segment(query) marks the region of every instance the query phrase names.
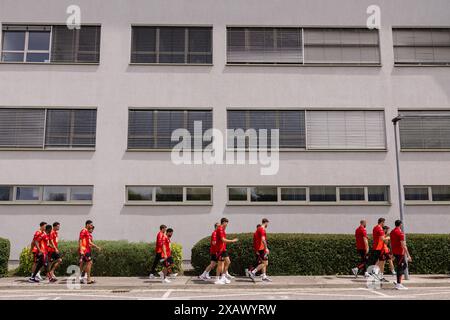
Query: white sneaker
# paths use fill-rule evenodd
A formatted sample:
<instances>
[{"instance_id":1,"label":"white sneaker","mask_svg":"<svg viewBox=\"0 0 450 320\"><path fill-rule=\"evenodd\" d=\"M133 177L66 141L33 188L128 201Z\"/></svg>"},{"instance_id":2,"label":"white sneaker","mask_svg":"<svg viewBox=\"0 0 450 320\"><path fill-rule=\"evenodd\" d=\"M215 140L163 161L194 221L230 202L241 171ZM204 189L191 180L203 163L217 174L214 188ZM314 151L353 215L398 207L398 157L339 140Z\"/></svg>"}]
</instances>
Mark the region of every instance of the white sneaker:
<instances>
[{"instance_id":1,"label":"white sneaker","mask_svg":"<svg viewBox=\"0 0 450 320\"><path fill-rule=\"evenodd\" d=\"M249 271L247 267L245 270L245 273L246 277L249 277Z\"/></svg>"},{"instance_id":2,"label":"white sneaker","mask_svg":"<svg viewBox=\"0 0 450 320\"><path fill-rule=\"evenodd\" d=\"M231 279L230 281L227 277L224 277L223 280L225 284L230 284L231 283Z\"/></svg>"},{"instance_id":3,"label":"white sneaker","mask_svg":"<svg viewBox=\"0 0 450 320\"><path fill-rule=\"evenodd\" d=\"M255 280L256 274L252 273L254 272L249 272L249 276L254 282Z\"/></svg>"},{"instance_id":4,"label":"white sneaker","mask_svg":"<svg viewBox=\"0 0 450 320\"><path fill-rule=\"evenodd\" d=\"M211 278L209 274L206 274L205 277L207 280L210 280Z\"/></svg>"},{"instance_id":5,"label":"white sneaker","mask_svg":"<svg viewBox=\"0 0 450 320\"><path fill-rule=\"evenodd\" d=\"M358 273L358 271L359 269L355 267L356 268L351 269L352 272L355 277L357 277Z\"/></svg>"},{"instance_id":6,"label":"white sneaker","mask_svg":"<svg viewBox=\"0 0 450 320\"><path fill-rule=\"evenodd\" d=\"M365 278L369 278L370 276L371 275L367 272L365 272L364 275Z\"/></svg>"},{"instance_id":7,"label":"white sneaker","mask_svg":"<svg viewBox=\"0 0 450 320\"><path fill-rule=\"evenodd\" d=\"M227 272L225 275L226 278L230 280L234 279L235 277L231 275Z\"/></svg>"},{"instance_id":8,"label":"white sneaker","mask_svg":"<svg viewBox=\"0 0 450 320\"><path fill-rule=\"evenodd\" d=\"M161 272L160 270L159 275L162 281L164 278L164 274L162 270Z\"/></svg>"},{"instance_id":9,"label":"white sneaker","mask_svg":"<svg viewBox=\"0 0 450 320\"><path fill-rule=\"evenodd\" d=\"M43 281L43 279L40 274L39 272L36 276L36 279L40 280L38 281Z\"/></svg>"},{"instance_id":10,"label":"white sneaker","mask_svg":"<svg viewBox=\"0 0 450 320\"><path fill-rule=\"evenodd\" d=\"M162 281L162 283L171 283L171 282L168 278L164 278Z\"/></svg>"},{"instance_id":11,"label":"white sneaker","mask_svg":"<svg viewBox=\"0 0 450 320\"><path fill-rule=\"evenodd\" d=\"M401 284L395 283L395 289L398 290L407 290L409 289L405 287Z\"/></svg>"},{"instance_id":12,"label":"white sneaker","mask_svg":"<svg viewBox=\"0 0 450 320\"><path fill-rule=\"evenodd\" d=\"M215 281L214 284L219 285L225 285L225 282L221 279L219 279Z\"/></svg>"},{"instance_id":13,"label":"white sneaker","mask_svg":"<svg viewBox=\"0 0 450 320\"><path fill-rule=\"evenodd\" d=\"M262 281L271 282L273 281L269 278L270 277L265 276L263 278L262 276Z\"/></svg>"},{"instance_id":14,"label":"white sneaker","mask_svg":"<svg viewBox=\"0 0 450 320\"><path fill-rule=\"evenodd\" d=\"M155 279L155 277L153 273L152 272L149 276L149 279Z\"/></svg>"},{"instance_id":15,"label":"white sneaker","mask_svg":"<svg viewBox=\"0 0 450 320\"><path fill-rule=\"evenodd\" d=\"M207 276L203 274L197 277L201 280L206 281L209 279L206 277Z\"/></svg>"},{"instance_id":16,"label":"white sneaker","mask_svg":"<svg viewBox=\"0 0 450 320\"><path fill-rule=\"evenodd\" d=\"M169 278L174 279L178 276L178 273L172 273L174 274L170 274L169 277Z\"/></svg>"}]
</instances>

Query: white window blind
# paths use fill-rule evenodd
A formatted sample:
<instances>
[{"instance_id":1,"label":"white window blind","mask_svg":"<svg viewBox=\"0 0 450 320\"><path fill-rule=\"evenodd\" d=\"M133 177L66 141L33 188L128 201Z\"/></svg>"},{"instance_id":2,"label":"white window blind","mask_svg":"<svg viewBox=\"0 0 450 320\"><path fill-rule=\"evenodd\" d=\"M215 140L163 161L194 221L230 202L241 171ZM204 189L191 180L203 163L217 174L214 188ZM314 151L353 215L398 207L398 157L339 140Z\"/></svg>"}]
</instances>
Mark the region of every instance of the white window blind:
<instances>
[{"instance_id":1,"label":"white window blind","mask_svg":"<svg viewBox=\"0 0 450 320\"><path fill-rule=\"evenodd\" d=\"M307 149L385 149L385 130L384 115L383 111L333 111L322 110L318 111L307 111Z\"/></svg>"},{"instance_id":2,"label":"white window blind","mask_svg":"<svg viewBox=\"0 0 450 320\"><path fill-rule=\"evenodd\" d=\"M45 115L45 109L22 109L4 108L0 110L0 148L42 148L43 146Z\"/></svg>"},{"instance_id":3,"label":"white window blind","mask_svg":"<svg viewBox=\"0 0 450 320\"><path fill-rule=\"evenodd\" d=\"M227 63L232 64L303 64L302 41L302 28L279 28L253 27L249 28L235 27L229 27L227 30Z\"/></svg>"}]
</instances>

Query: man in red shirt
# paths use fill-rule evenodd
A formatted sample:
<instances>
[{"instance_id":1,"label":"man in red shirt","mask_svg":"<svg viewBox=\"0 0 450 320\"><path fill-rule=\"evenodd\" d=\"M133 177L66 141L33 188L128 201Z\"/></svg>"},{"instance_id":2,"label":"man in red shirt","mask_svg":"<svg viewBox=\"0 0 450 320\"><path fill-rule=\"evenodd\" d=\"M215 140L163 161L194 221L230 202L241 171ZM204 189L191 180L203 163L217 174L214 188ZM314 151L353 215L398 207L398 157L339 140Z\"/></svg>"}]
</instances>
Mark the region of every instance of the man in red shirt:
<instances>
[{"instance_id":1,"label":"man in red shirt","mask_svg":"<svg viewBox=\"0 0 450 320\"><path fill-rule=\"evenodd\" d=\"M40 269L44 266L45 262L45 258L43 250L43 242L45 238L45 231L47 224L46 222L41 222L40 225L39 230L34 233L33 239L31 243L31 251L34 257L34 260L32 268L32 273L30 279L29 277L29 282L37 283L42 280L40 273Z\"/></svg>"},{"instance_id":2,"label":"man in red shirt","mask_svg":"<svg viewBox=\"0 0 450 320\"><path fill-rule=\"evenodd\" d=\"M363 272L366 277L368 277L367 268L369 249L368 238L366 228L366 220L361 220L359 227L355 231L356 246L357 252L360 257L360 262L356 267L352 269L352 272L356 278L359 272Z\"/></svg>"},{"instance_id":3,"label":"man in red shirt","mask_svg":"<svg viewBox=\"0 0 450 320\"><path fill-rule=\"evenodd\" d=\"M217 237L216 244L216 256L218 260L217 269L217 273L218 277L215 284L226 284L230 283L230 279L231 277L228 272L228 268L231 262L227 250L227 246L226 248L227 243L234 243L239 240L236 238L231 240L227 239L225 231L229 222L227 218L221 218L220 225L217 229L216 233Z\"/></svg>"},{"instance_id":4,"label":"man in red shirt","mask_svg":"<svg viewBox=\"0 0 450 320\"><path fill-rule=\"evenodd\" d=\"M160 273L161 278L163 283L169 283L171 282L168 278L167 280L167 275L170 273L174 263L171 253L171 248L170 244L171 242L171 238L173 234L173 229L169 227L166 231L165 235L162 240L162 246L161 261L163 265L163 269Z\"/></svg>"},{"instance_id":5,"label":"man in red shirt","mask_svg":"<svg viewBox=\"0 0 450 320\"><path fill-rule=\"evenodd\" d=\"M81 274L80 283L91 284L95 283L95 281L91 279L91 274L90 276L92 265L92 246L98 250L101 248L93 243L93 238L92 234L95 228L91 220L87 220L85 224L85 228L82 229L79 236L79 251L80 257L79 261Z\"/></svg>"},{"instance_id":6,"label":"man in red shirt","mask_svg":"<svg viewBox=\"0 0 450 320\"><path fill-rule=\"evenodd\" d=\"M398 290L404 290L408 289L401 284L403 274L406 268L407 264L406 260L412 263L412 259L409 253L405 240L405 236L402 230L402 220L395 220L395 227L390 234L392 252L395 258L396 264L397 281L395 284L395 288Z\"/></svg>"},{"instance_id":7,"label":"man in red shirt","mask_svg":"<svg viewBox=\"0 0 450 320\"><path fill-rule=\"evenodd\" d=\"M58 222L54 222L53 224L53 228L49 236L49 260L50 264L49 269L49 281L52 282L58 281L57 280L54 274L57 267L61 264L62 260L58 247L59 237L60 223Z\"/></svg>"},{"instance_id":8,"label":"man in red shirt","mask_svg":"<svg viewBox=\"0 0 450 320\"><path fill-rule=\"evenodd\" d=\"M162 259L163 243L164 238L166 233L167 227L166 225L161 225L159 229L161 229L160 230L157 235L156 239L155 250L155 257L152 265L151 270L149 277L150 279L154 279L155 278L156 268L161 260Z\"/></svg>"},{"instance_id":9,"label":"man in red shirt","mask_svg":"<svg viewBox=\"0 0 450 320\"><path fill-rule=\"evenodd\" d=\"M258 258L258 266L249 273L250 278L254 281L257 272L262 271L262 281L271 282L270 278L267 277L266 272L268 264L268 257L270 252L268 247L267 240L266 230L269 223L269 219L263 218L261 225L257 229L254 235L254 251Z\"/></svg>"},{"instance_id":10,"label":"man in red shirt","mask_svg":"<svg viewBox=\"0 0 450 320\"><path fill-rule=\"evenodd\" d=\"M211 235L210 242L210 263L204 271L199 277L200 280L206 281L211 279L210 275L209 277L209 272L214 269L217 263L217 258L215 250L216 246L217 234L217 229L219 225L220 224L216 222L214 225L214 230Z\"/></svg>"},{"instance_id":11,"label":"man in red shirt","mask_svg":"<svg viewBox=\"0 0 450 320\"><path fill-rule=\"evenodd\" d=\"M379 218L378 223L373 229L373 241L371 261L375 266L375 267L371 274L378 278L381 282L387 282L383 275L384 272L385 262L384 258L381 253L382 253L385 244L390 238L384 234L383 228L385 223L385 218Z\"/></svg>"}]
</instances>

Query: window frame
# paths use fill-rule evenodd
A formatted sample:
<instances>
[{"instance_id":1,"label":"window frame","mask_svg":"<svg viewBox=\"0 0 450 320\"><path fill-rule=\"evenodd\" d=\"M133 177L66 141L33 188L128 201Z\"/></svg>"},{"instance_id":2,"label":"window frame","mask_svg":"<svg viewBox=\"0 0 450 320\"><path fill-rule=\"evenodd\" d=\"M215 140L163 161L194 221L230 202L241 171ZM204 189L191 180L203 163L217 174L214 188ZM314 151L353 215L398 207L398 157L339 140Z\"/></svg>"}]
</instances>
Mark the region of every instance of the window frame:
<instances>
[{"instance_id":1,"label":"window frame","mask_svg":"<svg viewBox=\"0 0 450 320\"><path fill-rule=\"evenodd\" d=\"M130 46L129 65L134 66L206 66L210 67L214 65L214 26L206 24L207 25L197 24L190 25L183 24L179 25L175 24L131 24L130 31ZM161 53L159 49L159 30L164 27L183 28L185 29L185 49L184 54L186 63L159 63L159 54ZM155 62L132 62L133 48L133 27L147 27L156 28L155 33ZM211 48L210 52L211 58L211 63L188 63L187 58L191 52L189 50L189 28L209 28L211 32Z\"/></svg>"},{"instance_id":2,"label":"window frame","mask_svg":"<svg viewBox=\"0 0 450 320\"><path fill-rule=\"evenodd\" d=\"M450 200L448 201L441 201L433 200L433 187L450 187L450 185L404 185L403 188L403 198L405 205L412 206L435 206L450 205ZM405 191L406 188L427 188L428 190L428 200L406 200Z\"/></svg>"},{"instance_id":3,"label":"window frame","mask_svg":"<svg viewBox=\"0 0 450 320\"><path fill-rule=\"evenodd\" d=\"M71 107L63 106L59 107L57 106L53 107L37 106L0 106L0 109L9 109L32 110L44 110L44 124L42 140L42 144L38 147L4 147L0 146L0 152L3 151L95 151L97 143L97 136L98 118L96 114L95 132L95 147L54 147L46 145L47 127L47 110L65 110L69 111L84 110L95 110L97 115L98 111L97 107L86 106L80 107Z\"/></svg>"},{"instance_id":4,"label":"window frame","mask_svg":"<svg viewBox=\"0 0 450 320\"><path fill-rule=\"evenodd\" d=\"M2 185L0 186L8 187L12 188L12 201L0 201L0 206L3 205L49 205L53 206L56 205L60 205L64 206L69 205L92 206L94 197L94 185L38 185L34 184L28 185L19 184L17 185L11 184L9 185ZM67 201L49 201L44 200L44 189L47 187L61 187L67 188ZM92 188L92 200L71 200L72 190L73 187L88 187ZM39 200L17 200L17 188L38 188L39 196Z\"/></svg>"},{"instance_id":5,"label":"window frame","mask_svg":"<svg viewBox=\"0 0 450 320\"><path fill-rule=\"evenodd\" d=\"M212 185L125 185L125 198L124 205L127 206L213 206L213 191L214 189ZM182 188L182 201L156 201L156 189L160 187L171 187ZM152 200L128 200L128 188L131 187L137 188L141 187L152 188ZM205 201L187 200L187 188L210 188L211 201Z\"/></svg>"},{"instance_id":6,"label":"window frame","mask_svg":"<svg viewBox=\"0 0 450 320\"><path fill-rule=\"evenodd\" d=\"M153 132L152 139L157 139L158 136L156 132L157 128L156 125L158 120L154 116L154 112L163 111L184 111L183 120L185 125L184 129L188 129L188 119L189 111L196 111L211 112L211 128L214 128L214 112L213 108L209 107L191 107L187 108L179 107L162 108L134 107L129 107L127 113L127 120L126 151L129 152L172 152L173 148L172 147L166 148L160 148L162 147L154 148L130 148L129 143L129 131L130 111L153 111ZM196 151L200 151L202 152L206 149L203 146L202 149L197 149L193 148L184 150L193 152ZM208 142L208 145L212 143L213 142Z\"/></svg>"},{"instance_id":7,"label":"window frame","mask_svg":"<svg viewBox=\"0 0 450 320\"><path fill-rule=\"evenodd\" d=\"M62 23L41 24L29 23L2 23L1 26L2 27L1 32L2 32L1 37L0 64L25 64L48 65L99 65L101 57L101 39L102 25L99 23L83 23L81 27L85 26L88 27L99 27L100 29L99 54L99 58L98 62L78 62L74 61L70 62L60 62L52 61L52 53L53 27L58 26L62 26L67 25ZM50 27L49 48L48 52L49 56L48 62L26 62L26 50L28 46L28 35L29 31L24 31L26 32L25 39L25 44L24 51L19 51L3 50L3 42L4 32L3 27L7 26L28 27ZM24 53L23 61L3 61L3 53ZM35 50L31 50L30 53L45 53L48 51Z\"/></svg>"},{"instance_id":8,"label":"window frame","mask_svg":"<svg viewBox=\"0 0 450 320\"><path fill-rule=\"evenodd\" d=\"M450 26L400 26L396 25L391 27L392 45L393 59L393 63L394 67L450 67L450 61L445 63L435 63L421 62L417 63L409 62L402 63L396 62L395 57L395 50L397 47L408 48L416 48L416 46L408 45L396 45L394 38L394 30L437 30L441 29L450 31ZM421 46L423 47L436 48L432 44L427 46ZM450 48L450 44L446 46L438 46L441 47Z\"/></svg>"},{"instance_id":9,"label":"window frame","mask_svg":"<svg viewBox=\"0 0 450 320\"><path fill-rule=\"evenodd\" d=\"M307 186L303 185L246 185L227 185L227 197L226 206L302 206L391 206L390 185L367 185L363 186L359 185L337 186L329 185L311 185ZM276 187L278 197L276 202L257 202L251 201L251 188L255 187ZM310 201L310 187L334 187L336 190L336 201ZM297 201L281 200L281 190L287 188L306 188L306 201ZM340 200L340 194L339 192L340 188L364 188L365 200L352 201ZM387 191L387 201L368 201L368 187L384 187ZM247 188L247 200L243 201L234 201L230 200L230 193L229 195L230 188Z\"/></svg>"}]
</instances>

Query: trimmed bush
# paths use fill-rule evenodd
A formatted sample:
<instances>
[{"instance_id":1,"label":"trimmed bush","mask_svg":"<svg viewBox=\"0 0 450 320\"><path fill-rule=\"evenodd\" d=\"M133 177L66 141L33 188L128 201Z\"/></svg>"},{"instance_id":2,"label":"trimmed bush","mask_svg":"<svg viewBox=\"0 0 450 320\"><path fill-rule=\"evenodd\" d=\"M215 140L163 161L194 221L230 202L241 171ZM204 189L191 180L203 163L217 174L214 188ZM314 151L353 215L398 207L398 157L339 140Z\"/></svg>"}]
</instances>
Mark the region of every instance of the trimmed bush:
<instances>
[{"instance_id":1,"label":"trimmed bush","mask_svg":"<svg viewBox=\"0 0 450 320\"><path fill-rule=\"evenodd\" d=\"M8 263L10 255L10 243L8 239L0 238L0 277L6 276L8 272Z\"/></svg>"},{"instance_id":2,"label":"trimmed bush","mask_svg":"<svg viewBox=\"0 0 450 320\"><path fill-rule=\"evenodd\" d=\"M120 276L124 277L131 276L148 276L154 257L155 243L132 243L125 241L95 241L96 244L102 248L101 252L93 248L93 261L92 276ZM59 246L60 253L63 255L63 261L57 271L57 275L64 276L69 265L78 265L79 258L78 251L78 241L60 241ZM20 258L20 264L18 269L16 269L16 275L27 276L31 273L33 258L29 247L23 249ZM180 244L172 243L172 254L175 264L173 270L182 274L182 248Z\"/></svg>"},{"instance_id":3,"label":"trimmed bush","mask_svg":"<svg viewBox=\"0 0 450 320\"><path fill-rule=\"evenodd\" d=\"M355 240L353 235L332 234L268 234L268 240L270 252L268 271L271 275L323 275L350 274L351 270L359 260L355 246ZM430 274L432 273L441 274L450 272L450 235L444 234L440 235L422 234L407 234L407 243L414 262L410 264L410 273ZM227 245L231 260L230 272L240 275L244 274L244 269L254 263L255 259L253 248L253 234L228 234L227 239L238 237L240 242ZM207 237L198 242L192 249L191 263L197 273L201 273L210 262L209 247L211 238ZM369 238L369 244L373 243Z\"/></svg>"}]
</instances>

